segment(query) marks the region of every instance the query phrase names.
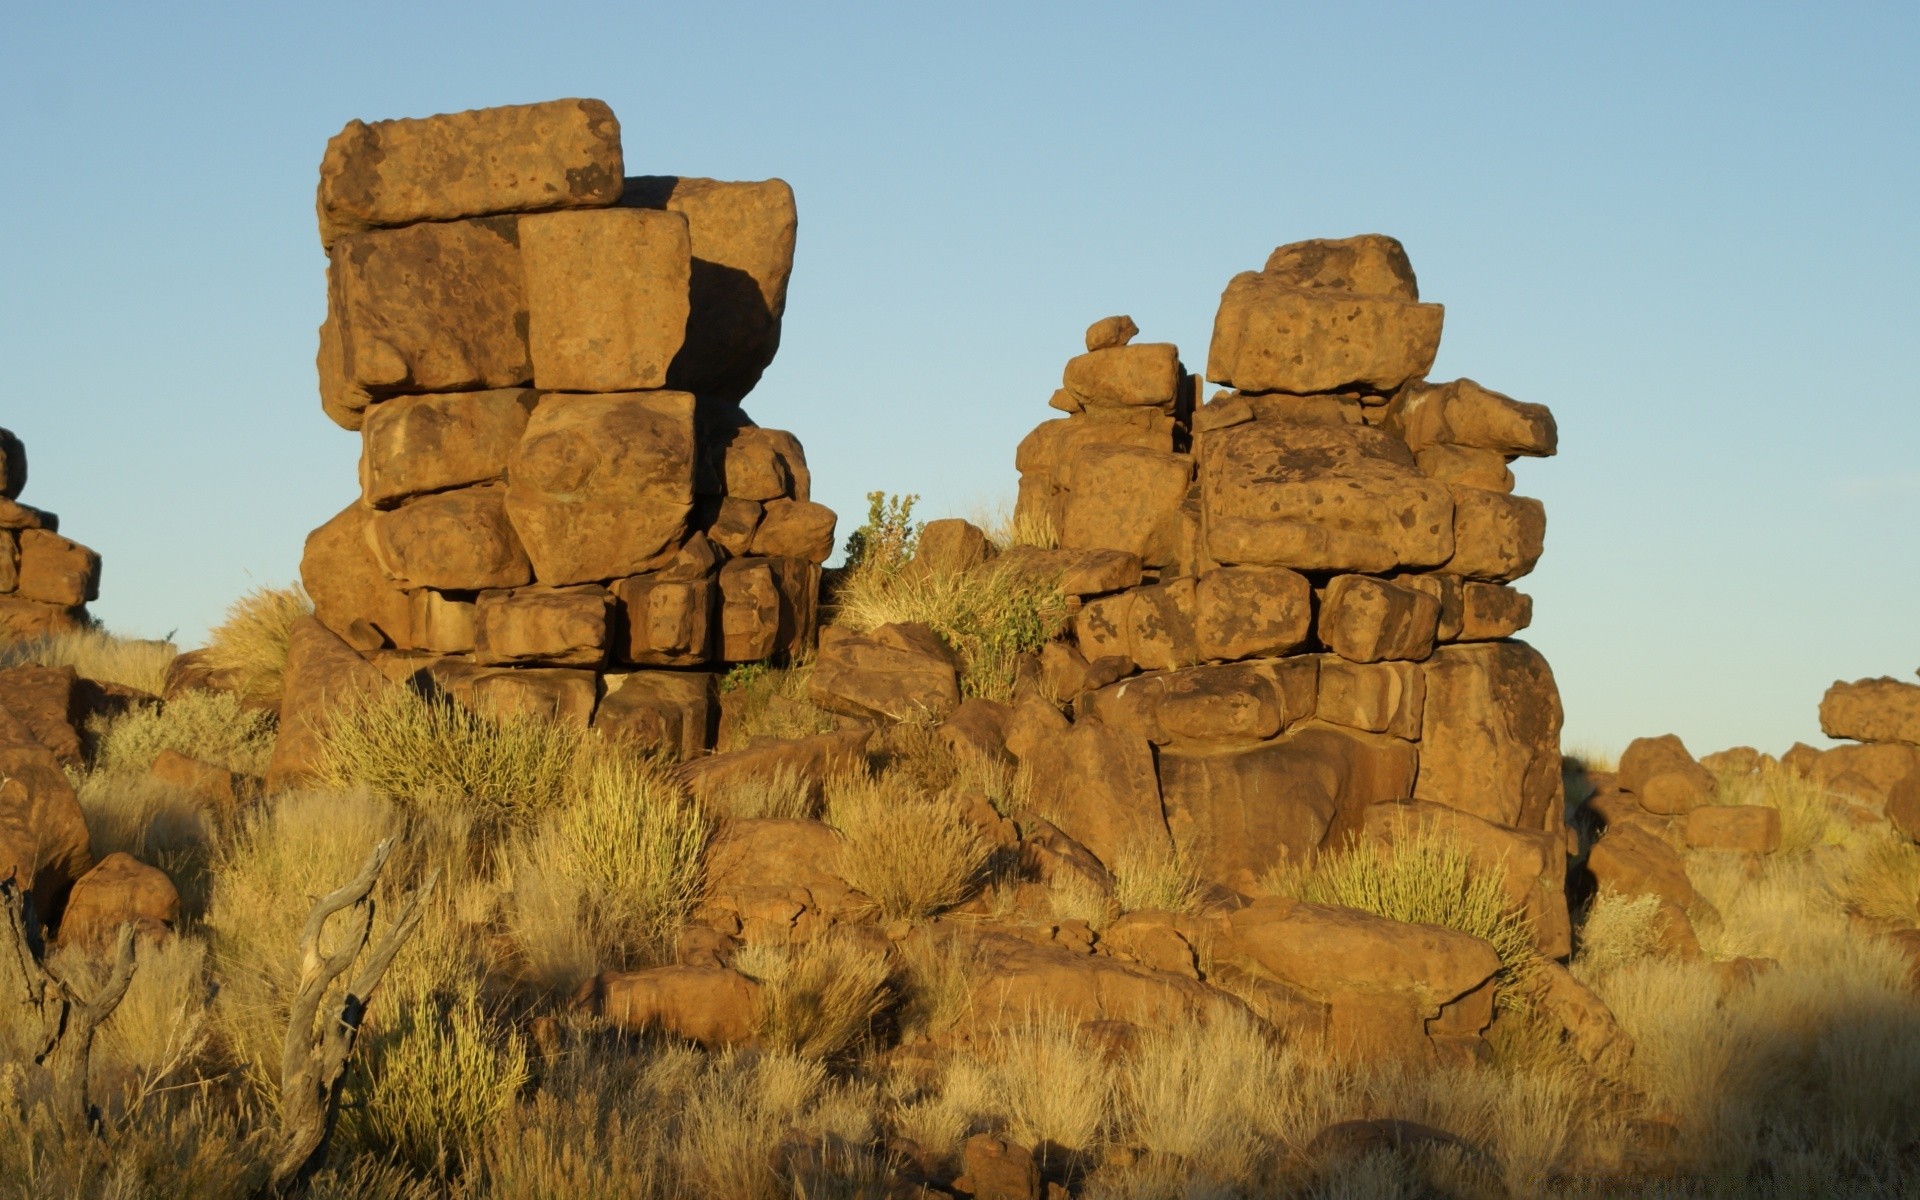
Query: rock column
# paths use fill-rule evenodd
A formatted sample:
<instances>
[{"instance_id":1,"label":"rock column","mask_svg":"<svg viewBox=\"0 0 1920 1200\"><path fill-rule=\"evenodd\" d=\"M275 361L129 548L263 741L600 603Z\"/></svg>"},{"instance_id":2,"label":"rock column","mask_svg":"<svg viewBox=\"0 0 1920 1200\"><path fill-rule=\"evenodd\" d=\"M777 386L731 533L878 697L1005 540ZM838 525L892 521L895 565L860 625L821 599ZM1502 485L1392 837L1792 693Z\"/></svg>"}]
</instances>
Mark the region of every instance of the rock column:
<instances>
[{"instance_id":1,"label":"rock column","mask_svg":"<svg viewBox=\"0 0 1920 1200\"><path fill-rule=\"evenodd\" d=\"M88 625L85 604L98 598L101 564L98 553L59 535L57 515L18 502L27 479L27 460L24 445L12 432L0 428L0 644L75 631Z\"/></svg>"}]
</instances>

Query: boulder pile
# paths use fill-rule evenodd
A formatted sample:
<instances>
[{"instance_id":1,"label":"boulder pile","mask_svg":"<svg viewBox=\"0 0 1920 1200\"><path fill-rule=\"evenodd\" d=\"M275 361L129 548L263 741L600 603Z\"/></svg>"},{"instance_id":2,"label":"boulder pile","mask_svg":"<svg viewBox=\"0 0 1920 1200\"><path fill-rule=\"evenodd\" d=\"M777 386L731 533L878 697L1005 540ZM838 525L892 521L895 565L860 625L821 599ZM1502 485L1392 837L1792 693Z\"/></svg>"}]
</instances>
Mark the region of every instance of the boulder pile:
<instances>
[{"instance_id":1,"label":"boulder pile","mask_svg":"<svg viewBox=\"0 0 1920 1200\"><path fill-rule=\"evenodd\" d=\"M1920 686L1881 676L1849 683L1837 681L1825 692L1819 711L1822 730L1828 737L1851 742L1822 752L1796 745L1785 761L1834 792L1884 812L1886 818L1908 837L1920 840Z\"/></svg>"},{"instance_id":2,"label":"boulder pile","mask_svg":"<svg viewBox=\"0 0 1920 1200\"><path fill-rule=\"evenodd\" d=\"M317 207L329 267L318 366L323 411L362 439L359 497L308 536L301 571L320 625L392 680L407 680L493 712L532 712L605 728L654 748L691 756L712 744L715 667L782 657L812 641L821 566L834 546L835 514L811 500L804 452L792 434L756 426L738 406L776 353L797 228L792 190L784 183L625 175L618 121L601 101L563 100L406 120L349 123L327 146Z\"/></svg>"},{"instance_id":3,"label":"boulder pile","mask_svg":"<svg viewBox=\"0 0 1920 1200\"><path fill-rule=\"evenodd\" d=\"M59 535L57 515L17 502L27 480L27 460L24 445L12 432L0 427L0 644L77 630L89 623L84 605L98 598L101 562L97 552Z\"/></svg>"},{"instance_id":4,"label":"boulder pile","mask_svg":"<svg viewBox=\"0 0 1920 1200\"><path fill-rule=\"evenodd\" d=\"M1546 407L1519 402L1470 381L1427 382L1441 331L1441 306L1420 302L1413 271L1398 241L1376 235L1279 247L1261 271L1236 275L1221 298L1205 375L1225 387L1204 404L1174 345L1135 342L1135 323L1121 316L1094 323L1051 403L1070 415L1042 423L1019 446L1019 523L1056 529L1058 550L1017 551L1060 570L1074 610L1071 636L1046 648L1040 690L1071 709L1072 721L1032 699L1013 715L1011 741L1065 830L1104 860L1178 844L1194 849L1207 879L1247 893L1264 874L1383 821L1369 810L1386 803L1406 818L1442 811L1488 846L1527 847L1513 859L1539 863L1546 898L1563 863L1558 696L1548 664L1514 634L1529 624L1531 600L1511 587L1540 557L1546 520L1540 502L1513 495L1512 459L1555 453L1556 426ZM1544 898L1538 926L1547 952L1565 953L1565 904Z\"/></svg>"}]
</instances>

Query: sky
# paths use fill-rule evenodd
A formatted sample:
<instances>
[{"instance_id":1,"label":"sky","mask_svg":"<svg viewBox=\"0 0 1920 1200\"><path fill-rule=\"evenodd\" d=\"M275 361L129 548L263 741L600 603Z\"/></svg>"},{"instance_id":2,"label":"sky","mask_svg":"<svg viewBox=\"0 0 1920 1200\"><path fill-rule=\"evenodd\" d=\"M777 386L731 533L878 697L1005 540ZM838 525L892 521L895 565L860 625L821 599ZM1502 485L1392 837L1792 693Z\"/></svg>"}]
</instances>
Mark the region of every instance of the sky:
<instances>
[{"instance_id":1,"label":"sky","mask_svg":"<svg viewBox=\"0 0 1920 1200\"><path fill-rule=\"evenodd\" d=\"M97 615L116 632L196 643L238 594L295 579L303 536L354 497L357 439L321 415L312 362L325 297L312 194L325 141L345 123L574 96L603 98L621 118L628 173L788 179L801 222L781 353L745 408L806 444L818 498L857 526L870 490L919 494L918 516L975 515L1012 503L1014 445L1036 423L1091 320L1122 312L1200 367L1221 288L1284 242L1378 231L1399 237L1447 324L1433 379L1465 376L1556 412L1561 455L1516 463L1520 489L1548 506L1547 555L1522 587L1536 598L1531 640L1555 666L1572 746L1615 751L1637 736L1677 731L1694 751L1819 739L1816 704L1829 682L1920 668L1920 221L1920 6L1909 4L650 4L454 4L8 4L0 53L0 341L0 420L29 446L29 501L106 561Z\"/></svg>"}]
</instances>

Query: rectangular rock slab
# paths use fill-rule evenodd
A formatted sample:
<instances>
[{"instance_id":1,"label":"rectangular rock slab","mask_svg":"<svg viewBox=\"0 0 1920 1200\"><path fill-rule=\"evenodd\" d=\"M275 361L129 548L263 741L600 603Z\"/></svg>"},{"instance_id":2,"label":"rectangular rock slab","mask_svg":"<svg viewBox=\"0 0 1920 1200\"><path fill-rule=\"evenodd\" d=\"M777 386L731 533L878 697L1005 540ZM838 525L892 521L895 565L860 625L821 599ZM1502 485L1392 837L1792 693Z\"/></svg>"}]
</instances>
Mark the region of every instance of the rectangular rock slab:
<instances>
[{"instance_id":1,"label":"rectangular rock slab","mask_svg":"<svg viewBox=\"0 0 1920 1200\"><path fill-rule=\"evenodd\" d=\"M538 664L554 666L599 666L607 660L612 596L605 588L591 586L481 591L475 605L476 638L474 655L475 661L502 664Z\"/></svg>"},{"instance_id":2,"label":"rectangular rock slab","mask_svg":"<svg viewBox=\"0 0 1920 1200\"><path fill-rule=\"evenodd\" d=\"M598 677L594 671L551 668L498 668L481 670L473 675L469 697L473 710L498 719L526 719L548 721L585 728L590 724L598 702Z\"/></svg>"},{"instance_id":3,"label":"rectangular rock slab","mask_svg":"<svg viewBox=\"0 0 1920 1200\"><path fill-rule=\"evenodd\" d=\"M479 392L397 397L372 406L363 414L360 471L363 500L374 507L387 508L410 496L501 479L539 397L532 389L504 389Z\"/></svg>"},{"instance_id":4,"label":"rectangular rock slab","mask_svg":"<svg viewBox=\"0 0 1920 1200\"><path fill-rule=\"evenodd\" d=\"M1162 567L1173 561L1179 538L1179 510L1192 482L1193 463L1189 457L1135 446L1083 445L1064 465L1062 477L1066 492L1059 530L1059 546L1064 549L1119 551L1136 556L1148 567Z\"/></svg>"},{"instance_id":5,"label":"rectangular rock slab","mask_svg":"<svg viewBox=\"0 0 1920 1200\"><path fill-rule=\"evenodd\" d=\"M315 616L328 630L362 651L370 651L388 643L411 646L414 629L412 600L382 567L374 551L371 523L375 511L356 501L310 533L305 541L300 567L302 584L313 603Z\"/></svg>"},{"instance_id":6,"label":"rectangular rock slab","mask_svg":"<svg viewBox=\"0 0 1920 1200\"><path fill-rule=\"evenodd\" d=\"M1422 666L1426 690L1420 751L1420 768L1413 798L1453 807L1491 821L1526 829L1555 829L1563 819L1560 738L1563 718L1560 697L1546 659L1524 642L1504 641L1443 646Z\"/></svg>"},{"instance_id":7,"label":"rectangular rock slab","mask_svg":"<svg viewBox=\"0 0 1920 1200\"><path fill-rule=\"evenodd\" d=\"M485 108L423 118L349 123L327 143L316 201L323 245L330 246L344 235L376 227L494 214L611 205L622 195L623 164L619 122L605 102L589 99L562 99L542 103Z\"/></svg>"},{"instance_id":8,"label":"rectangular rock slab","mask_svg":"<svg viewBox=\"0 0 1920 1200\"><path fill-rule=\"evenodd\" d=\"M1334 654L1320 658L1315 716L1321 721L1376 733L1386 733L1404 739L1419 739L1424 705L1424 677L1418 664L1402 661L1364 664L1352 662Z\"/></svg>"},{"instance_id":9,"label":"rectangular rock slab","mask_svg":"<svg viewBox=\"0 0 1920 1200\"><path fill-rule=\"evenodd\" d=\"M1829 737L1869 742L1899 742L1920 746L1920 686L1888 677L1847 682L1836 681L1823 696L1819 709L1822 730Z\"/></svg>"},{"instance_id":10,"label":"rectangular rock slab","mask_svg":"<svg viewBox=\"0 0 1920 1200\"><path fill-rule=\"evenodd\" d=\"M407 588L427 587L449 592L519 587L534 581L529 559L509 519L506 490L496 484L418 496L392 510L373 512L367 527L377 563L386 577Z\"/></svg>"},{"instance_id":11,"label":"rectangular rock slab","mask_svg":"<svg viewBox=\"0 0 1920 1200\"><path fill-rule=\"evenodd\" d=\"M1248 271L1234 277L1223 294L1214 326L1206 378L1248 392L1323 393L1358 387L1385 394L1428 372L1438 351L1443 315L1441 306L1391 298L1293 287L1284 279Z\"/></svg>"},{"instance_id":12,"label":"rectangular rock slab","mask_svg":"<svg viewBox=\"0 0 1920 1200\"><path fill-rule=\"evenodd\" d=\"M682 538L693 503L695 397L684 392L642 392L601 395L546 395L538 405L509 464L505 507L542 583L553 585L607 581L648 571L659 554Z\"/></svg>"},{"instance_id":13,"label":"rectangular rock slab","mask_svg":"<svg viewBox=\"0 0 1920 1200\"><path fill-rule=\"evenodd\" d=\"M610 674L605 677L607 693L596 710L592 726L606 737L625 741L646 752L663 754L673 760L688 762L700 757L713 745L716 729L718 676L706 672L638 671L625 674Z\"/></svg>"},{"instance_id":14,"label":"rectangular rock slab","mask_svg":"<svg viewBox=\"0 0 1920 1200\"><path fill-rule=\"evenodd\" d=\"M617 657L635 664L662 666L694 666L711 660L719 589L713 579L671 580L656 574L637 576L617 581L611 586L623 616L626 644Z\"/></svg>"},{"instance_id":15,"label":"rectangular rock slab","mask_svg":"<svg viewBox=\"0 0 1920 1200\"><path fill-rule=\"evenodd\" d=\"M528 313L516 218L498 217L416 225L343 237L330 254L329 287L340 359L337 393L359 389L376 396L403 392L458 392L518 386L532 382L533 372L526 337Z\"/></svg>"},{"instance_id":16,"label":"rectangular rock slab","mask_svg":"<svg viewBox=\"0 0 1920 1200\"><path fill-rule=\"evenodd\" d=\"M686 220L680 214L625 208L555 212L521 218L519 228L525 267L529 344L536 385L543 389L588 392L623 392L662 388L686 334L691 258Z\"/></svg>"},{"instance_id":17,"label":"rectangular rock slab","mask_svg":"<svg viewBox=\"0 0 1920 1200\"><path fill-rule=\"evenodd\" d=\"M19 533L19 551L16 590L21 599L70 607L76 607L98 598L101 564L99 555L86 547L44 529L26 529Z\"/></svg>"},{"instance_id":18,"label":"rectangular rock slab","mask_svg":"<svg viewBox=\"0 0 1920 1200\"><path fill-rule=\"evenodd\" d=\"M1543 552L1547 518L1540 500L1457 485L1452 487L1454 500L1453 555L1440 569L1443 573L1484 581L1508 583L1531 572Z\"/></svg>"},{"instance_id":19,"label":"rectangular rock slab","mask_svg":"<svg viewBox=\"0 0 1920 1200\"><path fill-rule=\"evenodd\" d=\"M1170 853L1172 846L1162 808L1152 747L1136 733L1088 720L1040 742L1021 761L1030 779L1034 807L1111 868L1128 859Z\"/></svg>"}]
</instances>

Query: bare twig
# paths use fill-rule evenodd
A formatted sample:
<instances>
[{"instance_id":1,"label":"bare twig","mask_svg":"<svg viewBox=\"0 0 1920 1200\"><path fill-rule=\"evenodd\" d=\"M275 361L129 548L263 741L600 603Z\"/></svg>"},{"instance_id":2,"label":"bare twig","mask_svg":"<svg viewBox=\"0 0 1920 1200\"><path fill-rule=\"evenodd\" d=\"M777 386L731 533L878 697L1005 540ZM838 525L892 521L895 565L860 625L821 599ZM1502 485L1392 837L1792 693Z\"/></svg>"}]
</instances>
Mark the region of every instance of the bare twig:
<instances>
[{"instance_id":1,"label":"bare twig","mask_svg":"<svg viewBox=\"0 0 1920 1200\"><path fill-rule=\"evenodd\" d=\"M321 1164L337 1113L341 1083L371 997L401 946L421 920L421 904L437 882L437 870L403 904L399 914L339 999L327 1006L326 1018L318 1030L314 1023L332 985L353 966L368 943L374 914L373 888L392 851L392 838L378 843L353 881L317 901L301 933L302 974L296 989L283 1050L281 1081L281 1132L270 1184L278 1192L301 1181ZM333 954L323 954L320 939L329 920L346 911L347 935Z\"/></svg>"}]
</instances>

